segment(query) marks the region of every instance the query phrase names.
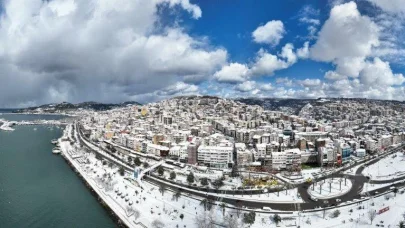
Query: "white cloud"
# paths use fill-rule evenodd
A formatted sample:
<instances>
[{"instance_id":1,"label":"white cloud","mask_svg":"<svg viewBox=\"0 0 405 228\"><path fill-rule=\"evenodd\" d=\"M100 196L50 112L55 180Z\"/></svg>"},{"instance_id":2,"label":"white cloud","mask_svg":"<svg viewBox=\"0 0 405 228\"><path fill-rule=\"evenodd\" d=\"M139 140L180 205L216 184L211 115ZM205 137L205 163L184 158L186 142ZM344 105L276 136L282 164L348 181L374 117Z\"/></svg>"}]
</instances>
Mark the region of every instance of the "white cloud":
<instances>
[{"instance_id":1,"label":"white cloud","mask_svg":"<svg viewBox=\"0 0 405 228\"><path fill-rule=\"evenodd\" d=\"M235 88L237 91L244 92L248 92L256 89L256 82L254 81L246 81L242 83L237 85Z\"/></svg>"},{"instance_id":2,"label":"white cloud","mask_svg":"<svg viewBox=\"0 0 405 228\"><path fill-rule=\"evenodd\" d=\"M316 38L316 34L318 30L318 26L320 25L319 15L321 11L317 10L310 5L304 5L306 6L302 7L298 14L300 24L305 24L309 33L307 37L305 38L309 39L313 39Z\"/></svg>"},{"instance_id":3,"label":"white cloud","mask_svg":"<svg viewBox=\"0 0 405 228\"><path fill-rule=\"evenodd\" d=\"M270 44L270 45L274 46L278 45L283 36L285 32L284 26L282 22L278 20L273 20L268 22L264 25L263 26L259 26L252 34L252 36L255 42L260 43Z\"/></svg>"},{"instance_id":4,"label":"white cloud","mask_svg":"<svg viewBox=\"0 0 405 228\"><path fill-rule=\"evenodd\" d=\"M280 55L279 56L287 60L287 63L291 65L297 62L297 57L293 50L294 48L293 44L289 43L287 43L282 49L282 51Z\"/></svg>"},{"instance_id":5,"label":"white cloud","mask_svg":"<svg viewBox=\"0 0 405 228\"><path fill-rule=\"evenodd\" d=\"M195 18L201 17L201 9L187 0L153 0L149 1L135 0L57 0L49 1L35 0L29 1L13 0L3 2L3 12L0 21L0 81L8 83L0 83L0 106L4 106L65 101L77 102L87 100L114 102L132 99L166 88L171 85L178 86L182 83L198 83L206 79L225 64L227 59L227 50L210 46L208 39L189 36L177 23L163 27L159 23L158 7L165 7L172 11L174 7L188 11Z\"/></svg>"},{"instance_id":6,"label":"white cloud","mask_svg":"<svg viewBox=\"0 0 405 228\"><path fill-rule=\"evenodd\" d=\"M405 13L405 4L404 0L367 0L369 1L381 8L383 10L387 12L394 13Z\"/></svg>"},{"instance_id":7,"label":"white cloud","mask_svg":"<svg viewBox=\"0 0 405 228\"><path fill-rule=\"evenodd\" d=\"M319 37L314 46L310 48L311 57L316 60L328 62L334 62L337 66L337 72L341 74L345 74L349 76L357 77L362 67L361 66L366 57L370 55L373 47L377 47L379 44L379 28L369 17L361 15L357 8L356 3L350 2L345 4L334 6L331 11L329 19L325 23L319 33Z\"/></svg>"},{"instance_id":8,"label":"white cloud","mask_svg":"<svg viewBox=\"0 0 405 228\"><path fill-rule=\"evenodd\" d=\"M338 72L332 71L328 71L326 72L324 77L329 80L335 81L338 80L346 79L347 77L343 75L336 73Z\"/></svg>"},{"instance_id":9,"label":"white cloud","mask_svg":"<svg viewBox=\"0 0 405 228\"><path fill-rule=\"evenodd\" d=\"M292 87L294 84L293 80L287 77L282 77L284 78L276 78L276 83L279 84L289 87Z\"/></svg>"},{"instance_id":10,"label":"white cloud","mask_svg":"<svg viewBox=\"0 0 405 228\"><path fill-rule=\"evenodd\" d=\"M288 68L289 64L286 62L280 59L275 55L268 53L262 49L258 52L255 63L251 69L253 75L264 75L271 76L273 75L275 71Z\"/></svg>"},{"instance_id":11,"label":"white cloud","mask_svg":"<svg viewBox=\"0 0 405 228\"><path fill-rule=\"evenodd\" d=\"M263 91L270 91L274 89L274 88L271 83L264 83L260 85L259 86L260 90Z\"/></svg>"},{"instance_id":12,"label":"white cloud","mask_svg":"<svg viewBox=\"0 0 405 228\"><path fill-rule=\"evenodd\" d=\"M242 82L249 78L249 68L245 65L237 63L232 63L230 64L222 67L222 69L218 71L214 74L214 78L219 82L232 83Z\"/></svg>"},{"instance_id":13,"label":"white cloud","mask_svg":"<svg viewBox=\"0 0 405 228\"><path fill-rule=\"evenodd\" d=\"M201 17L202 13L202 12L199 6L190 3L189 0L164 0L164 1L169 3L171 7L175 6L176 5L181 5L182 8L186 10L193 15L193 18L197 19Z\"/></svg>"},{"instance_id":14,"label":"white cloud","mask_svg":"<svg viewBox=\"0 0 405 228\"><path fill-rule=\"evenodd\" d=\"M376 57L373 62L367 63L364 68L360 74L360 82L368 87L384 87L396 85L402 85L405 80L404 76L401 74L393 74L393 73L388 62L383 62L380 58Z\"/></svg>"},{"instance_id":15,"label":"white cloud","mask_svg":"<svg viewBox=\"0 0 405 228\"><path fill-rule=\"evenodd\" d=\"M299 58L303 59L307 59L308 58L310 53L309 52L309 43L308 41L304 43L303 47L298 49L296 54Z\"/></svg>"},{"instance_id":16,"label":"white cloud","mask_svg":"<svg viewBox=\"0 0 405 228\"><path fill-rule=\"evenodd\" d=\"M320 86L322 82L321 81L320 79L307 79L299 81L300 84L305 87L316 87Z\"/></svg>"}]
</instances>

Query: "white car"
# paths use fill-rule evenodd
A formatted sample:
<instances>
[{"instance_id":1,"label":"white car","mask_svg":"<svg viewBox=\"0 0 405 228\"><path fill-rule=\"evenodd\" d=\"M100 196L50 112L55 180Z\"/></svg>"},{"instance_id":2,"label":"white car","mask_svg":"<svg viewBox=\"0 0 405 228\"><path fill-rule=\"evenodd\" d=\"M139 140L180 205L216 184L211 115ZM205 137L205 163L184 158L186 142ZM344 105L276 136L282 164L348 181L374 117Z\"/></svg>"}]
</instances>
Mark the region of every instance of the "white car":
<instances>
[{"instance_id":1,"label":"white car","mask_svg":"<svg viewBox=\"0 0 405 228\"><path fill-rule=\"evenodd\" d=\"M341 199L336 199L336 202L341 202Z\"/></svg>"}]
</instances>

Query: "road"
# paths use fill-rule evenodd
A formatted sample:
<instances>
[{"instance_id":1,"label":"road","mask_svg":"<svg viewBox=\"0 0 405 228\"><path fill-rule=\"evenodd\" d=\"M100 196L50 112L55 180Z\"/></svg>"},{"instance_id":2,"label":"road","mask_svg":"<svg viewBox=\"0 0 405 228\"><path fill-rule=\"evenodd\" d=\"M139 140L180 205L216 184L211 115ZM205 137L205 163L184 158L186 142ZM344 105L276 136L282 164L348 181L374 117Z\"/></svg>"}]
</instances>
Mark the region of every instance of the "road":
<instances>
[{"instance_id":1,"label":"road","mask_svg":"<svg viewBox=\"0 0 405 228\"><path fill-rule=\"evenodd\" d=\"M364 168L365 167L361 167L357 170L355 175L346 175L341 173L337 173L319 178L315 181L321 181L328 178L338 178L347 177L352 183L352 187L350 191L344 195L327 200L326 205L324 200L312 201L308 192L308 188L312 185L308 183L304 183L295 185L298 189L298 192L305 203L270 203L257 201L241 200L232 199L231 194L229 198L221 198L220 201L237 206L258 209L258 208L269 207L275 210L286 211L295 211L299 208L301 210L306 210L333 205L337 205L336 199L339 198L343 202L351 201L362 198L360 194L365 183L369 182L370 183L381 184L392 183L399 180L405 180L405 176L391 180L383 181L371 181L366 177L361 174ZM162 185L168 188L181 191L183 193L188 193L196 196L218 201L218 197L213 196L206 193L198 193L183 186L174 187L158 180L153 179L146 175L144 177L145 181L151 182L156 185ZM387 152L379 157L369 164L369 165L374 163L386 156L393 153L395 149L391 151ZM398 184L380 188L379 192L389 191L391 186L401 186L404 184ZM74 130L78 131L80 141L83 143L84 138L77 124ZM116 163L116 161L103 153L101 155L112 162ZM89 146L88 148L98 153L100 153ZM119 161L121 162L125 163L125 161ZM132 171L132 169L127 169ZM91 144L95 146L97 145ZM349 167L345 169L351 168ZM109 151L102 151L107 152Z\"/></svg>"}]
</instances>

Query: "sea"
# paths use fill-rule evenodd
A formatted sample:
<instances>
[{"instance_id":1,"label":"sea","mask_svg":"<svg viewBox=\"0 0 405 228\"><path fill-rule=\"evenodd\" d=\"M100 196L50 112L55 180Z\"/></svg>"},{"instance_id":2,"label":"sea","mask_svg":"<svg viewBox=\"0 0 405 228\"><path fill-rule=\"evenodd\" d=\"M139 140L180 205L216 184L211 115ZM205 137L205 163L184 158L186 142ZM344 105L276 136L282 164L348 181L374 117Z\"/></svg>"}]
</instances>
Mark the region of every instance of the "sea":
<instances>
[{"instance_id":1,"label":"sea","mask_svg":"<svg viewBox=\"0 0 405 228\"><path fill-rule=\"evenodd\" d=\"M63 128L44 126L12 126L16 130L10 132L0 131L0 228L25 228L64 227L68 228L85 227L95 227L100 228L117 226L107 212L90 192L90 191L60 155L52 154L53 145L50 140L58 138L62 135ZM43 119L52 120L64 118L64 116L52 115L28 115L5 113L9 111L1 110L0 119L13 120L18 121Z\"/></svg>"}]
</instances>

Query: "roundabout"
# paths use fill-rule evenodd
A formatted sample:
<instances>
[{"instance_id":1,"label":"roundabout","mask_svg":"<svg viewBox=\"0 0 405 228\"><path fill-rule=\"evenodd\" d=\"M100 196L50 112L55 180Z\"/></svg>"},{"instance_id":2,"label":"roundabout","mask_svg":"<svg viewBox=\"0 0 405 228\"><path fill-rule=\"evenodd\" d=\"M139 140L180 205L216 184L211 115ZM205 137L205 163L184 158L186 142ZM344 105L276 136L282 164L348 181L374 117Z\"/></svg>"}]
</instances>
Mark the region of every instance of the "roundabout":
<instances>
[{"instance_id":1,"label":"roundabout","mask_svg":"<svg viewBox=\"0 0 405 228\"><path fill-rule=\"evenodd\" d=\"M352 186L353 185L351 180L346 178L338 177L336 178L330 178L322 180L321 181L312 183L308 188L308 193L311 197L311 199L316 201L318 199L330 199L345 195L347 193L351 190Z\"/></svg>"}]
</instances>

